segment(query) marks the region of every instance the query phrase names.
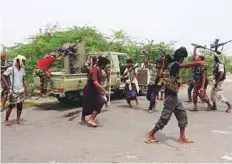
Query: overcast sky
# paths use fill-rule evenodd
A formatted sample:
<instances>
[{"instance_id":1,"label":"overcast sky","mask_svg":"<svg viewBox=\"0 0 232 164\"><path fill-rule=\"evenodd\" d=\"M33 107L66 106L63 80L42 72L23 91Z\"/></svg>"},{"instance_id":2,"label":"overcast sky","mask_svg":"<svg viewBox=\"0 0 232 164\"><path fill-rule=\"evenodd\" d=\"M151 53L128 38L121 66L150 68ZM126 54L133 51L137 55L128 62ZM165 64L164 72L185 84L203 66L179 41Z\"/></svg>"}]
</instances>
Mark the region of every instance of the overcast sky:
<instances>
[{"instance_id":1,"label":"overcast sky","mask_svg":"<svg viewBox=\"0 0 232 164\"><path fill-rule=\"evenodd\" d=\"M167 42L173 40L179 40L177 46L185 46L192 52L191 42L208 45L217 37L223 41L232 40L232 0L146 0L1 0L1 24L0 28L1 32L0 43L9 46L19 42L25 42L28 35L33 35L37 33L39 28L45 28L46 24L55 24L57 21L61 27L70 27L74 25L80 26L85 25L95 26L102 32L108 34L112 30L118 30L123 29L130 35L139 40L147 38L152 39L156 42L163 41ZM232 56L232 43L225 46L225 53Z\"/></svg>"}]
</instances>

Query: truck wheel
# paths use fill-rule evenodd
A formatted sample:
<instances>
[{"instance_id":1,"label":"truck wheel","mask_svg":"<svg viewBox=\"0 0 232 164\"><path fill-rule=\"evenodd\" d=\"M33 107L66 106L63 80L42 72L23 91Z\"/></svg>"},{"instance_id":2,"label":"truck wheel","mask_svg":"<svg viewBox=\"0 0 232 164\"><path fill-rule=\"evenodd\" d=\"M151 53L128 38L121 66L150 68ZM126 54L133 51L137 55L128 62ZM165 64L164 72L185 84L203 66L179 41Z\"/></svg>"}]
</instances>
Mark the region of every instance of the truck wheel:
<instances>
[{"instance_id":1,"label":"truck wheel","mask_svg":"<svg viewBox=\"0 0 232 164\"><path fill-rule=\"evenodd\" d=\"M68 105L66 104L70 105L80 107L83 105L83 96L76 92L75 93L73 92L68 92L70 93L65 93L65 97L60 97L58 94L56 97L61 104L65 104Z\"/></svg>"},{"instance_id":2,"label":"truck wheel","mask_svg":"<svg viewBox=\"0 0 232 164\"><path fill-rule=\"evenodd\" d=\"M115 97L120 99L125 97L125 91L123 90L117 90L115 93Z\"/></svg>"},{"instance_id":3,"label":"truck wheel","mask_svg":"<svg viewBox=\"0 0 232 164\"><path fill-rule=\"evenodd\" d=\"M60 97L58 94L56 97L58 101L62 104L67 104L68 103L68 99L65 97Z\"/></svg>"},{"instance_id":4,"label":"truck wheel","mask_svg":"<svg viewBox=\"0 0 232 164\"><path fill-rule=\"evenodd\" d=\"M139 94L137 95L141 96L145 96L147 93L147 87L144 86L140 88L142 89L139 90Z\"/></svg>"}]
</instances>

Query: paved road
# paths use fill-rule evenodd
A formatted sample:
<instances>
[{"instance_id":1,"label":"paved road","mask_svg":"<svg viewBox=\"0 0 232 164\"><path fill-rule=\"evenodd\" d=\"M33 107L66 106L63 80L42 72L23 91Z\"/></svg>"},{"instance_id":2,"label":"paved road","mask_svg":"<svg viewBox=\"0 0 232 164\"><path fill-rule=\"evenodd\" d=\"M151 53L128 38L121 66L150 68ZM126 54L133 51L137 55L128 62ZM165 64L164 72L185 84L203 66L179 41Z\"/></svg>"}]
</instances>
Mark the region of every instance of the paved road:
<instances>
[{"instance_id":1,"label":"paved road","mask_svg":"<svg viewBox=\"0 0 232 164\"><path fill-rule=\"evenodd\" d=\"M112 102L111 109L99 115L98 120L101 126L95 129L79 125L80 113L71 113L81 109L65 107L55 103L45 104L24 110L23 116L24 120L24 125L17 125L15 124L10 127L5 127L2 122L2 146L1 148L2 162L15 162L19 163L26 162L26 163L39 162L47 163L48 162L100 162L111 162L115 163L124 162L232 162L232 114L227 114L223 112L225 106L220 103L220 111L216 112L209 112L201 111L194 113L188 111L189 123L187 131L187 135L196 142L190 145L180 145L177 141L179 133L176 120L173 116L166 128L157 134L158 138L162 141L160 144L152 145L148 145L144 143L144 138L146 134L153 126L159 117L163 104L159 101L157 107L158 111L152 114L148 114L145 110L148 104L145 97L140 97L140 105L131 109L126 106L125 100L116 100ZM225 94L229 97L232 92L232 86L227 85ZM179 97L183 100L187 100L186 91L182 90ZM192 104L183 103L186 108L191 108ZM199 104L200 108L203 110L206 104ZM3 120L5 113L0 115ZM11 117L15 117L15 112L13 112Z\"/></svg>"}]
</instances>

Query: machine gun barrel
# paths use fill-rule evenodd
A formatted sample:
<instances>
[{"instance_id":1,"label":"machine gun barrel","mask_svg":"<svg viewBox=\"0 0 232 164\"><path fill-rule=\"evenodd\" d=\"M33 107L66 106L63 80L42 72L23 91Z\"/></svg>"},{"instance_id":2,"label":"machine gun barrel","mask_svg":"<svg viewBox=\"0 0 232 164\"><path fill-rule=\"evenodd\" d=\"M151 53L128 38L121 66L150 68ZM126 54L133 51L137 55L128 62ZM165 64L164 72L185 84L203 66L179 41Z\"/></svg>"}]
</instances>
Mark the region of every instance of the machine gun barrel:
<instances>
[{"instance_id":1,"label":"machine gun barrel","mask_svg":"<svg viewBox=\"0 0 232 164\"><path fill-rule=\"evenodd\" d=\"M214 44L211 44L211 48L217 48L221 46L223 46L229 43L230 42L232 42L232 40L231 40L221 43L217 43L220 41L217 42L216 40Z\"/></svg>"}]
</instances>

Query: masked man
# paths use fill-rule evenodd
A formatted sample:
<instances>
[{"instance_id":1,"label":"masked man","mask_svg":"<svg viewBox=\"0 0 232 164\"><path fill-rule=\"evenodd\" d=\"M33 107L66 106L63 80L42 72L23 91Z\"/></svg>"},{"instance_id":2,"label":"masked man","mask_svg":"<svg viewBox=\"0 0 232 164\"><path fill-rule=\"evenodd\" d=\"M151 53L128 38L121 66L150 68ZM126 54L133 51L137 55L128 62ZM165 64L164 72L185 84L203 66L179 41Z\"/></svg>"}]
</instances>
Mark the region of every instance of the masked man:
<instances>
[{"instance_id":1,"label":"masked man","mask_svg":"<svg viewBox=\"0 0 232 164\"><path fill-rule=\"evenodd\" d=\"M180 135L179 142L182 143L192 143L193 141L187 139L185 135L185 130L188 123L187 114L183 106L178 97L178 91L180 87L180 82L181 82L179 78L180 69L196 67L201 65L201 63L195 63L183 64L184 58L188 56L188 55L187 51L185 47L180 47L182 48L177 49L174 54L173 57L173 61L169 66L168 71L169 69L168 73L165 78L164 77L166 83L165 84L166 87L165 92L165 98L163 110L162 110L160 118L153 129L150 131L145 141L145 142L149 144L159 142L155 139L154 134L155 136L156 132L164 128L164 127L169 121L173 113L175 114L180 130Z\"/></svg>"},{"instance_id":2,"label":"masked man","mask_svg":"<svg viewBox=\"0 0 232 164\"><path fill-rule=\"evenodd\" d=\"M223 91L223 83L226 78L226 71L224 61L225 61L223 56L218 54L216 55L215 53L214 58L215 64L214 69L214 73L215 83L211 91L211 99L213 103L212 111L213 110L217 110L216 99L217 99L222 102L226 104L228 107L226 111L227 113L231 112L231 105L225 97L224 98Z\"/></svg>"}]
</instances>

